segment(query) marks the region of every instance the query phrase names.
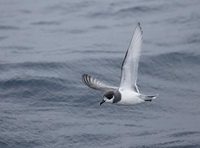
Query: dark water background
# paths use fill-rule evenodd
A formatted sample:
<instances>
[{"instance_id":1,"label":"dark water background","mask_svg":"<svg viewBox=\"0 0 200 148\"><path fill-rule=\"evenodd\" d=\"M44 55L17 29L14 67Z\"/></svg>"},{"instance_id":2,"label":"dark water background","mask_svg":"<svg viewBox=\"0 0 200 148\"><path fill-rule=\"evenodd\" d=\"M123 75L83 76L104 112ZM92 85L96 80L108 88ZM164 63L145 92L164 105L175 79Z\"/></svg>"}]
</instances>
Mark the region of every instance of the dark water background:
<instances>
[{"instance_id":1,"label":"dark water background","mask_svg":"<svg viewBox=\"0 0 200 148\"><path fill-rule=\"evenodd\" d=\"M200 148L200 142L200 24L200 0L194 0L104 0L55 0L42 1L38 0L0 0L0 148L66 148L70 147L93 148L109 147L107 148L130 147L143 148L147 147L172 148ZM140 63L138 83L142 92L146 94L158 93L160 98L153 102L134 106L121 106L106 104L100 107L101 94L86 87L81 81L81 74L87 73L115 85L119 84L121 63L137 22L141 22L144 33L144 41Z\"/></svg>"}]
</instances>

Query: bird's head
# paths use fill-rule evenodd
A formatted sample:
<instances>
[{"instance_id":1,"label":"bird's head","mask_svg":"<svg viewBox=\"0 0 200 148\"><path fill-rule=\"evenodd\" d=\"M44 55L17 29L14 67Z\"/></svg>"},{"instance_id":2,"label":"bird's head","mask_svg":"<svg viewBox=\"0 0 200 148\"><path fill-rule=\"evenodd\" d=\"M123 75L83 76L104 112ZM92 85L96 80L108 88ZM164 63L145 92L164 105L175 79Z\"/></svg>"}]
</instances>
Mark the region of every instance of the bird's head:
<instances>
[{"instance_id":1,"label":"bird's head","mask_svg":"<svg viewBox=\"0 0 200 148\"><path fill-rule=\"evenodd\" d=\"M109 91L105 93L103 97L103 99L100 103L101 106L104 102L106 102L113 103L114 101L115 96L115 92L113 91Z\"/></svg>"}]
</instances>

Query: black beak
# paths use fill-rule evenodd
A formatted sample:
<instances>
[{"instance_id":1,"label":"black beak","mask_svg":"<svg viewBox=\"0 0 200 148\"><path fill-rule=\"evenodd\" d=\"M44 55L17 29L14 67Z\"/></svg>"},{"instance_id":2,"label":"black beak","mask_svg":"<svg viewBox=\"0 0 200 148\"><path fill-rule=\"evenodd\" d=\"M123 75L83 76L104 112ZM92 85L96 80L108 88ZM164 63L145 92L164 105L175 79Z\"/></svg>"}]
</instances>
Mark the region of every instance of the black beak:
<instances>
[{"instance_id":1,"label":"black beak","mask_svg":"<svg viewBox=\"0 0 200 148\"><path fill-rule=\"evenodd\" d=\"M100 103L100 106L106 101L104 100L103 99Z\"/></svg>"}]
</instances>

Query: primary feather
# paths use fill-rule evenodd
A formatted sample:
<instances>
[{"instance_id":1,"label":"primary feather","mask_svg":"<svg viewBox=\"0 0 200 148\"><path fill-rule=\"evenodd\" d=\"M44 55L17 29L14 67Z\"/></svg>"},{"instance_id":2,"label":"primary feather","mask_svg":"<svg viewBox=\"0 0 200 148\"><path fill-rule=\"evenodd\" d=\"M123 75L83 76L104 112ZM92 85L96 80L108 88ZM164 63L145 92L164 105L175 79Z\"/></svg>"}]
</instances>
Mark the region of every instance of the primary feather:
<instances>
[{"instance_id":1,"label":"primary feather","mask_svg":"<svg viewBox=\"0 0 200 148\"><path fill-rule=\"evenodd\" d=\"M104 83L100 81L95 78L92 77L87 74L83 74L82 77L83 82L89 87L97 90L104 91L114 90L118 88L117 87L111 86Z\"/></svg>"}]
</instances>

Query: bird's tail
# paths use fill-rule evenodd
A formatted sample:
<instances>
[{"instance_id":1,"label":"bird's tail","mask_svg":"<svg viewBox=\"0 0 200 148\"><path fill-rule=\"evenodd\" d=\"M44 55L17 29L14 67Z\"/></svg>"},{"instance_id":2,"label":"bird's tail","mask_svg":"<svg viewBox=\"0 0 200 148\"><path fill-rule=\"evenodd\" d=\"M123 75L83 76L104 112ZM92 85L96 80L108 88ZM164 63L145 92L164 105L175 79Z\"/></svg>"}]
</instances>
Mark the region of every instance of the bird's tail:
<instances>
[{"instance_id":1,"label":"bird's tail","mask_svg":"<svg viewBox=\"0 0 200 148\"><path fill-rule=\"evenodd\" d=\"M141 98L145 101L150 101L150 102L158 97L158 93L157 95L141 95Z\"/></svg>"}]
</instances>

